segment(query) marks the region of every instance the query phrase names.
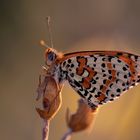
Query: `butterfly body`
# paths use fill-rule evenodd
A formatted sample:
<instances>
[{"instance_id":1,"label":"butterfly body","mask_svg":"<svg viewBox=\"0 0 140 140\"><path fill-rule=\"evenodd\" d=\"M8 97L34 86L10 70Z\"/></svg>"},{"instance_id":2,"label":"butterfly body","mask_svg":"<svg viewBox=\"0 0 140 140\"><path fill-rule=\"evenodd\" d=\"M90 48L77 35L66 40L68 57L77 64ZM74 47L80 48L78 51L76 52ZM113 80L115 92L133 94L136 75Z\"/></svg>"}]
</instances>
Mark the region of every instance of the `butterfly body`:
<instances>
[{"instance_id":1,"label":"butterfly body","mask_svg":"<svg viewBox=\"0 0 140 140\"><path fill-rule=\"evenodd\" d=\"M134 86L140 82L140 56L124 52L112 51L87 51L71 53L66 54L58 53L56 50L48 48L45 53L46 63L49 67L47 73L53 77L59 85L63 84L66 79L69 83L78 94L86 100L90 107L96 107L107 102L112 101L130 88Z\"/></svg>"}]
</instances>

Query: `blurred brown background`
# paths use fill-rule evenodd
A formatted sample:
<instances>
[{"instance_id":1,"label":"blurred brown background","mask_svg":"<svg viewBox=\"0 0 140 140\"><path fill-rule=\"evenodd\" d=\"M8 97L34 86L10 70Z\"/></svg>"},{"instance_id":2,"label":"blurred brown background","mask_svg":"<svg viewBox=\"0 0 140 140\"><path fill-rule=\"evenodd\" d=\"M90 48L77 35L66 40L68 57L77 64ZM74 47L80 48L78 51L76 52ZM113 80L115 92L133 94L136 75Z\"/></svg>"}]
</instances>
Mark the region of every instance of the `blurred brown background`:
<instances>
[{"instance_id":1,"label":"blurred brown background","mask_svg":"<svg viewBox=\"0 0 140 140\"><path fill-rule=\"evenodd\" d=\"M39 47L39 41L42 39L49 41L48 31L46 27L45 17L49 15L52 17L52 29L55 48L60 51L66 52L82 50L121 50L130 52L140 54L140 0L59 0L1 0L0 3L0 140L41 140L41 130L42 122L35 110L35 106L36 88L38 84L38 77L41 67L44 63L43 55L44 49ZM96 119L93 129L90 134L83 132L73 135L73 140L80 140L84 139L93 140L140 140L140 107L140 92L139 94L140 86L137 86L129 91L123 96L120 99L101 107ZM71 88L67 83L62 93L63 99L63 105L60 111L52 122L50 132L50 140L60 140L67 128L65 121L65 111L68 106L73 112L76 108L77 100L79 97Z\"/></svg>"}]
</instances>

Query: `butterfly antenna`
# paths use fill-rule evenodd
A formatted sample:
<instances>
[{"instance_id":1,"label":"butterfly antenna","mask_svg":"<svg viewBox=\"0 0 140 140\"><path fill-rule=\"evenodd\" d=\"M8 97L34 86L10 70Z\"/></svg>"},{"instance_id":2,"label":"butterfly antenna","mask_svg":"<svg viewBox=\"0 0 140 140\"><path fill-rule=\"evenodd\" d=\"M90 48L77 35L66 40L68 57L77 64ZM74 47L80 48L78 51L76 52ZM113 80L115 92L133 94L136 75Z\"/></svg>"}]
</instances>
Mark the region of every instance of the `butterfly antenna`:
<instances>
[{"instance_id":1,"label":"butterfly antenna","mask_svg":"<svg viewBox=\"0 0 140 140\"><path fill-rule=\"evenodd\" d=\"M50 48L45 42L44 40L41 40L40 43L41 46L48 48Z\"/></svg>"},{"instance_id":2,"label":"butterfly antenna","mask_svg":"<svg viewBox=\"0 0 140 140\"><path fill-rule=\"evenodd\" d=\"M51 24L51 19L49 15L48 17L46 17L48 29L49 31L49 35L51 46L51 48L53 48L53 44L52 33L51 26L50 22Z\"/></svg>"}]
</instances>

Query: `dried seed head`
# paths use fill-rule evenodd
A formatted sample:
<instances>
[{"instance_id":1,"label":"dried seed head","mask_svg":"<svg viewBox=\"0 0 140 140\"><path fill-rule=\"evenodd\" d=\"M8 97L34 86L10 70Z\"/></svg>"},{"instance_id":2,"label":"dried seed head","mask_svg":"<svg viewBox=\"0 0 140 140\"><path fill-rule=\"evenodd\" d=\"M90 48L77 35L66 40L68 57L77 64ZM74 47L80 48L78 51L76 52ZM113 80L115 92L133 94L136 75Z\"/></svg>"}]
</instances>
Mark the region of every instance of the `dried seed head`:
<instances>
[{"instance_id":1,"label":"dried seed head","mask_svg":"<svg viewBox=\"0 0 140 140\"><path fill-rule=\"evenodd\" d=\"M61 105L62 100L61 99L61 95L60 91L61 91L55 80L50 76L46 76L48 77L45 77L42 83L40 84L39 85L37 92L38 91L40 92L37 94L43 93L43 103L42 101L43 106L43 110L42 110L38 108L36 108L37 112L39 113L40 117L46 120L50 120L55 116L59 109Z\"/></svg>"},{"instance_id":2,"label":"dried seed head","mask_svg":"<svg viewBox=\"0 0 140 140\"><path fill-rule=\"evenodd\" d=\"M80 99L79 102L78 108L76 113L70 116L69 114L69 110L68 109L66 115L67 123L68 127L74 132L76 132L80 131L85 130L90 127L95 117L96 111L97 109L96 108L92 109L87 105L83 99Z\"/></svg>"}]
</instances>

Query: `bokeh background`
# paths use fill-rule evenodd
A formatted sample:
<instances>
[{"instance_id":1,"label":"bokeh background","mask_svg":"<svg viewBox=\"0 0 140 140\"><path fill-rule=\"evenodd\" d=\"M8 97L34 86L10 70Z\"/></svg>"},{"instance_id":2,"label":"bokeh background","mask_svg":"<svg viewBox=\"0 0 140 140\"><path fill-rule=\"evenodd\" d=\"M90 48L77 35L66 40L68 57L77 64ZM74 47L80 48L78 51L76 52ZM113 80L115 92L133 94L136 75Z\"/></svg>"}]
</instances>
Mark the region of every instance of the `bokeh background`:
<instances>
[{"instance_id":1,"label":"bokeh background","mask_svg":"<svg viewBox=\"0 0 140 140\"><path fill-rule=\"evenodd\" d=\"M44 50L39 45L39 41L42 39L46 40L49 45L49 37L45 19L49 14L52 18L52 25L53 40L55 48L56 49L63 52L69 52L83 50L121 50L130 52L140 54L140 0L60 0L1 0L0 3L0 140L41 140L41 132L42 122L35 110L36 102L35 103L36 90L38 83L38 76L41 70L41 67L44 63ZM83 132L72 135L73 140L80 140L84 139L93 140L97 140L101 139L108 140L140 140L140 86L137 86L129 91L119 99L112 103L110 103L101 107L98 114L91 133ZM62 107L57 115L51 123L50 134L50 140L59 140L67 129L65 118L65 112L67 107L69 107L73 113L75 111L77 104L77 100L79 97L67 83L62 93L63 99L63 103Z\"/></svg>"}]
</instances>

